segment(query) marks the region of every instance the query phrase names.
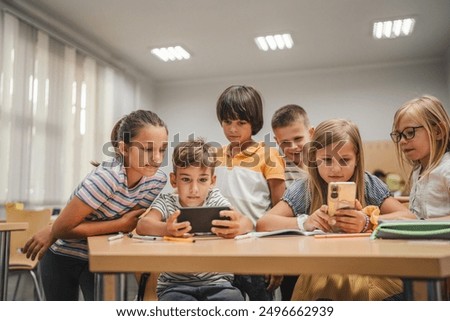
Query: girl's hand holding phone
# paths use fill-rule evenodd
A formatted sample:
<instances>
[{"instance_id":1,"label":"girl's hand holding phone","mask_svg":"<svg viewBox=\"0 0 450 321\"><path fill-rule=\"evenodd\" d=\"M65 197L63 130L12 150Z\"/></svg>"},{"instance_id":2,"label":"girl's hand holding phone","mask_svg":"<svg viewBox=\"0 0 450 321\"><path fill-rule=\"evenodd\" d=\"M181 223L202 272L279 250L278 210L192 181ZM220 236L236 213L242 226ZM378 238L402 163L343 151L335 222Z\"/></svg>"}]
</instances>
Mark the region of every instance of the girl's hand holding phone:
<instances>
[{"instance_id":1,"label":"girl's hand holding phone","mask_svg":"<svg viewBox=\"0 0 450 321\"><path fill-rule=\"evenodd\" d=\"M304 227L306 231L312 231L316 229L319 229L325 232L329 232L333 231L329 223L328 207L327 205L322 205L319 209L312 213L304 223Z\"/></svg>"},{"instance_id":2,"label":"girl's hand holding phone","mask_svg":"<svg viewBox=\"0 0 450 321\"><path fill-rule=\"evenodd\" d=\"M366 219L367 215L362 211L362 207L359 201L357 199L355 202L355 209L341 209L337 210L334 216L330 217L328 221L333 228L338 228L344 232L349 233L358 233L362 232L366 224Z\"/></svg>"}]
</instances>

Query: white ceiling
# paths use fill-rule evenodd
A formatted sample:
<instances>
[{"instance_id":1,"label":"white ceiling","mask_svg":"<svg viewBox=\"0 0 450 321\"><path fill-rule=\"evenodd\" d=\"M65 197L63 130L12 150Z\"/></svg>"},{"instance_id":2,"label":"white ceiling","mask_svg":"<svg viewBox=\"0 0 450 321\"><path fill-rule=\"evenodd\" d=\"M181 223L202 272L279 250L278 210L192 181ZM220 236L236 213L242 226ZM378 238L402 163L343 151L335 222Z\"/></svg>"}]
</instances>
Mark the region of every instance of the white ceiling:
<instances>
[{"instance_id":1,"label":"white ceiling","mask_svg":"<svg viewBox=\"0 0 450 321\"><path fill-rule=\"evenodd\" d=\"M83 35L107 51L115 60L125 62L157 82L165 82L206 78L217 78L253 74L262 74L310 69L323 69L356 65L394 63L427 59L444 59L447 50L450 46L450 0L145 0L12 0L13 3L31 3ZM413 36L389 40L372 40L372 23L378 19L401 17L412 15L417 19ZM293 49L276 52L260 52L252 39L256 36L281 32L291 32L295 44ZM150 54L150 48L169 45L180 44L192 53L192 60L166 63Z\"/></svg>"}]
</instances>

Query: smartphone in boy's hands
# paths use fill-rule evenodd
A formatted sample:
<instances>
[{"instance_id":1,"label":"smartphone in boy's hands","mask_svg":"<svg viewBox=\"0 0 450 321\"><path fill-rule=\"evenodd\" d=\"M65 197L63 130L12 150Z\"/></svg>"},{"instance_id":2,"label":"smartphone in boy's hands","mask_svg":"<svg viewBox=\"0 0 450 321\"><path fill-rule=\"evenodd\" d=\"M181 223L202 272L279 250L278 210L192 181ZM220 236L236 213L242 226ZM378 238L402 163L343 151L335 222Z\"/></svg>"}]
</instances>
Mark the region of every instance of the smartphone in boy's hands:
<instances>
[{"instance_id":1,"label":"smartphone in boy's hands","mask_svg":"<svg viewBox=\"0 0 450 321\"><path fill-rule=\"evenodd\" d=\"M351 209L355 208L356 190L356 186L355 182L330 182L328 185L328 194L327 198L328 210L328 214L331 216L335 215L336 211L340 209Z\"/></svg>"},{"instance_id":2,"label":"smartphone in boy's hands","mask_svg":"<svg viewBox=\"0 0 450 321\"><path fill-rule=\"evenodd\" d=\"M180 214L177 219L178 222L189 221L192 228L190 233L198 234L202 234L211 233L212 223L213 220L229 220L229 217L219 215L222 210L230 210L230 208L226 206L222 207L184 207L180 208Z\"/></svg>"}]
</instances>

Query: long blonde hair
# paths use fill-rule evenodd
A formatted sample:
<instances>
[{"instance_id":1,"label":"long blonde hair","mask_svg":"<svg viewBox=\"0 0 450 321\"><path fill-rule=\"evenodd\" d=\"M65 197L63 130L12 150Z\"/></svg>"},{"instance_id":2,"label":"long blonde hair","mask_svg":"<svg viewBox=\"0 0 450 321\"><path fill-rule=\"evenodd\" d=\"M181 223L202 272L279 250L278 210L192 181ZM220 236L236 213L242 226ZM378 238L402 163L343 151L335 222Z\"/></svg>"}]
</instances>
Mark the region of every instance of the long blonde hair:
<instances>
[{"instance_id":1,"label":"long blonde hair","mask_svg":"<svg viewBox=\"0 0 450 321\"><path fill-rule=\"evenodd\" d=\"M403 117L408 116L419 125L424 127L428 134L430 149L430 155L428 165L423 169L422 176L425 176L438 166L444 154L450 150L450 119L441 102L435 97L426 95L421 97L413 99L405 103L399 108L395 114L392 129L395 132L399 123ZM410 179L413 171L420 167L420 161L412 161L406 158L402 151L399 142L396 147L397 156L401 167L405 169L405 164L412 165L412 170L410 174ZM438 135L442 136L438 140Z\"/></svg>"},{"instance_id":2,"label":"long blonde hair","mask_svg":"<svg viewBox=\"0 0 450 321\"><path fill-rule=\"evenodd\" d=\"M332 119L320 123L316 128L313 135L312 140L307 149L307 158L306 158L309 175L308 182L308 187L310 194L311 205L310 206L310 214L326 203L326 196L328 184L323 180L319 173L316 158L316 152L320 149L325 148L326 146L338 143L345 143L350 142L353 146L356 157L356 166L353 174L350 180L356 183L357 187L357 198L364 207L365 205L364 160L363 146L358 127L353 122L342 119Z\"/></svg>"}]
</instances>

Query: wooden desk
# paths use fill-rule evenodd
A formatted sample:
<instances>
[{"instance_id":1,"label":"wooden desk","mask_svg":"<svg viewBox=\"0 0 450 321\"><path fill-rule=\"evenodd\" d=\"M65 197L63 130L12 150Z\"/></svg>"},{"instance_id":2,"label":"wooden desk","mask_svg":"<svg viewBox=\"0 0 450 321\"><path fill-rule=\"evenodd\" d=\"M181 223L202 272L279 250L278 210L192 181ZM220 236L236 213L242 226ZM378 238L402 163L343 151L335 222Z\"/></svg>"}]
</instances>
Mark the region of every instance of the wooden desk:
<instances>
[{"instance_id":1,"label":"wooden desk","mask_svg":"<svg viewBox=\"0 0 450 321\"><path fill-rule=\"evenodd\" d=\"M425 279L431 281L440 280L450 276L450 242L442 241L371 240L367 238L341 238L317 239L313 237L293 236L286 236L232 240L219 239L215 240L200 240L193 243L187 243L163 241L143 241L126 238L108 242L106 235L88 238L90 270L98 274L96 281L101 282L100 273L131 272L158 272L162 271L181 272L195 272L208 271L253 274L289 274L310 273L327 274L334 273L400 277L405 280L405 292L413 292L407 285L409 280Z\"/></svg>"},{"instance_id":2,"label":"wooden desk","mask_svg":"<svg viewBox=\"0 0 450 321\"><path fill-rule=\"evenodd\" d=\"M7 300L8 276L9 267L10 245L10 232L15 231L26 230L28 227L28 223L0 223L0 301L4 301Z\"/></svg>"}]
</instances>

